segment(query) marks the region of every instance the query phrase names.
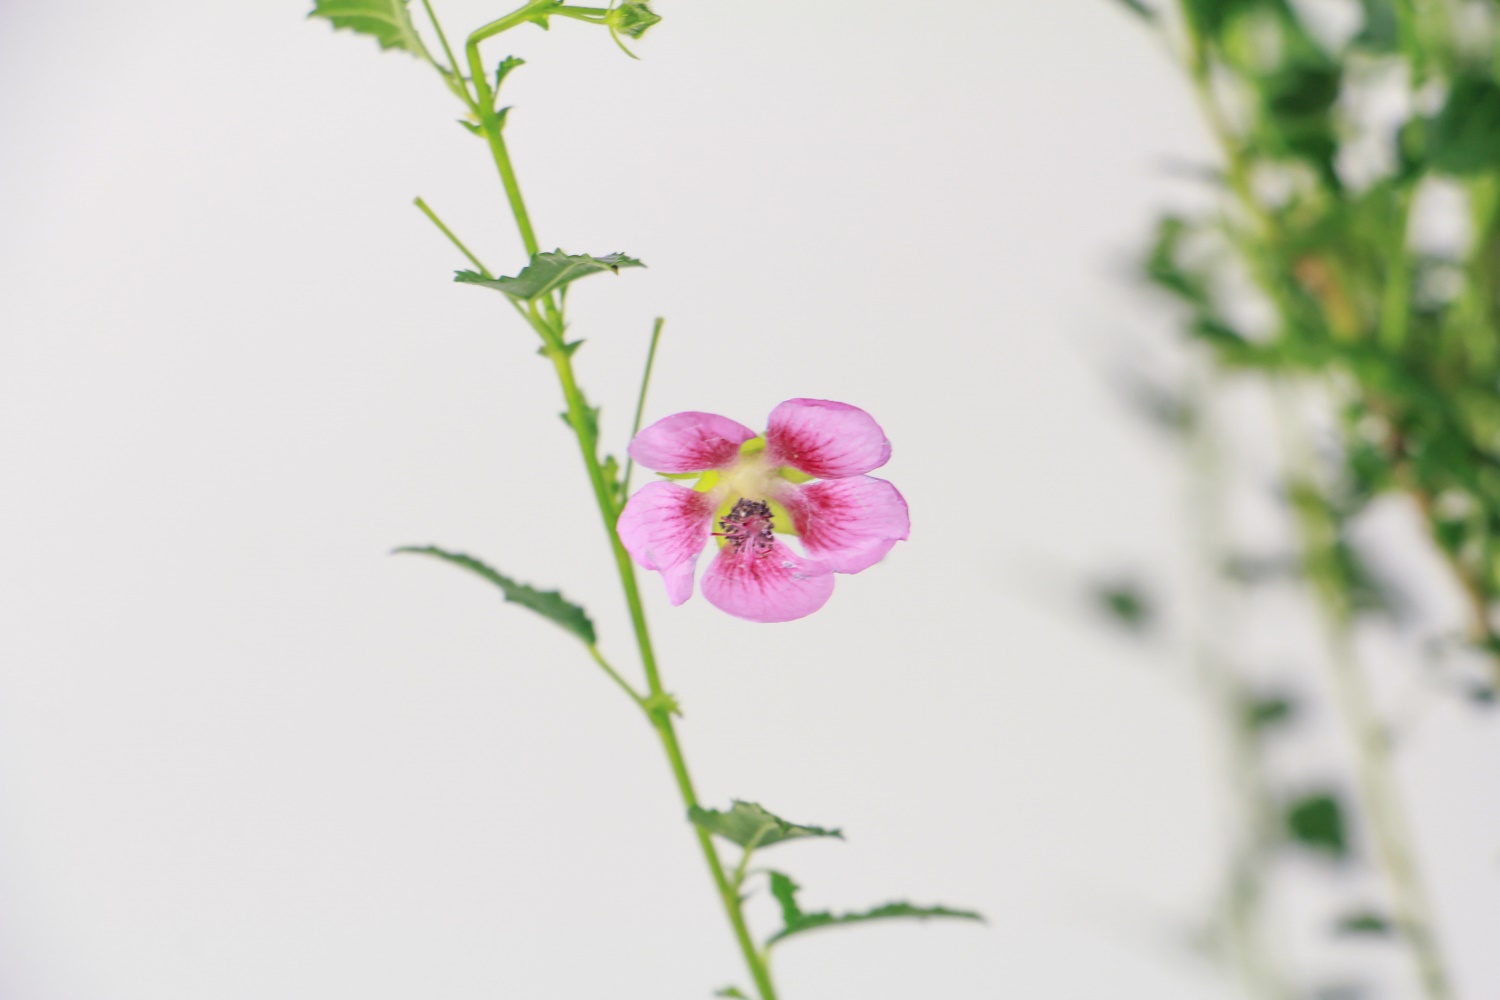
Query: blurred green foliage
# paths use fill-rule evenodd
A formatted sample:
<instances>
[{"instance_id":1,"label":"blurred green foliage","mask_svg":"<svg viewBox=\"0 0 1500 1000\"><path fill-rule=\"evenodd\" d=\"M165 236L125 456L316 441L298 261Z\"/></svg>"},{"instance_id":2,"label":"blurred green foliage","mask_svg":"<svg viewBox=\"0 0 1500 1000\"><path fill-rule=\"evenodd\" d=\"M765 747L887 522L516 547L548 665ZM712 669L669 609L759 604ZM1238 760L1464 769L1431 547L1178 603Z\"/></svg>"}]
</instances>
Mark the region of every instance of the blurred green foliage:
<instances>
[{"instance_id":1,"label":"blurred green foliage","mask_svg":"<svg viewBox=\"0 0 1500 1000\"><path fill-rule=\"evenodd\" d=\"M1481 648L1500 649L1488 615L1500 594L1500 97L1499 4L1448 0L1360 0L1363 23L1340 39L1318 32L1290 0L1182 0L1176 21L1153 17L1179 46L1226 160L1216 179L1228 196L1223 209L1163 217L1144 263L1146 277L1185 308L1188 330L1222 369L1280 380L1321 380L1338 420L1337 458L1287 489L1292 505L1329 524L1326 547L1304 553L1305 571L1337 595L1348 614L1394 611L1394 603L1348 542L1347 523L1377 497L1397 491L1412 498L1471 605L1472 638ZM1447 240L1418 236L1431 231L1448 232Z\"/></svg>"}]
</instances>

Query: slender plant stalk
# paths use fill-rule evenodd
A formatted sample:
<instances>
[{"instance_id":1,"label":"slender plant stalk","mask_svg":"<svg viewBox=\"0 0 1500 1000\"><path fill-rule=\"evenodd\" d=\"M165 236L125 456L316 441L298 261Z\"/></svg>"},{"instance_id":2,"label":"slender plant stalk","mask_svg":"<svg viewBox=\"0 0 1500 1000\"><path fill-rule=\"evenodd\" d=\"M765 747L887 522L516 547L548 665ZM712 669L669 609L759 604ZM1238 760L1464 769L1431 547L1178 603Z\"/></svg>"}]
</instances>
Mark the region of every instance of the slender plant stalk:
<instances>
[{"instance_id":1,"label":"slender plant stalk","mask_svg":"<svg viewBox=\"0 0 1500 1000\"><path fill-rule=\"evenodd\" d=\"M654 365L654 361L664 320L660 316L655 320L631 431L632 441L639 432L642 421L647 393ZM621 480L624 490L628 491L633 470L634 458L629 457Z\"/></svg>"},{"instance_id":2,"label":"slender plant stalk","mask_svg":"<svg viewBox=\"0 0 1500 1000\"><path fill-rule=\"evenodd\" d=\"M1352 643L1352 612L1334 561L1337 527L1320 494L1295 495L1316 489L1310 458L1301 442L1284 393L1277 397L1277 413L1294 489L1294 504L1304 559L1326 623L1334 691L1356 750L1357 778L1363 815L1367 818L1379 860L1395 900L1398 924L1415 962L1428 1000L1452 1000L1451 986L1428 915L1426 896L1409 842L1407 824L1393 773L1390 746L1380 719L1376 713ZM1195 92L1224 158L1230 190L1257 230L1256 237L1274 242L1279 228L1255 196L1249 181L1249 164L1242 145L1231 132L1211 88L1211 64L1205 40L1196 31L1186 0L1181 5L1187 48L1184 58ZM1251 244L1238 240L1237 245L1252 275L1286 323L1295 322L1300 310L1286 294L1285 279ZM1400 244L1388 248L1392 279L1405 279L1404 235ZM1405 339L1405 309L1401 318L1386 317L1380 334L1388 341ZM1406 291L1387 289L1386 307L1405 307ZM1404 203L1399 229L1404 234L1409 203ZM1307 495L1318 495L1317 502L1308 502Z\"/></svg>"},{"instance_id":3,"label":"slender plant stalk","mask_svg":"<svg viewBox=\"0 0 1500 1000\"><path fill-rule=\"evenodd\" d=\"M416 197L413 204L423 213L478 270L485 279L493 278L493 275L483 264L466 246L441 220L425 202L421 197Z\"/></svg>"},{"instance_id":4,"label":"slender plant stalk","mask_svg":"<svg viewBox=\"0 0 1500 1000\"><path fill-rule=\"evenodd\" d=\"M1335 559L1340 526L1317 490L1313 459L1299 430L1288 385L1277 386L1276 411L1292 490L1297 529L1307 571L1324 620L1331 682L1339 708L1355 744L1356 778L1362 808L1379 861L1391 889L1394 921L1413 957L1425 994L1431 1000L1453 1000L1454 995L1432 924L1426 893L1416 862L1406 815L1395 778L1388 730L1379 715L1355 649L1353 630L1353 611Z\"/></svg>"},{"instance_id":5,"label":"slender plant stalk","mask_svg":"<svg viewBox=\"0 0 1500 1000\"><path fill-rule=\"evenodd\" d=\"M688 810L700 805L672 719L676 703L664 688L649 631L634 566L615 529L620 511L617 496L600 460L596 424L573 371L571 354L564 342L565 325L562 299L549 294L538 307L521 313L543 340L543 352L552 363L567 406L567 420L575 435L625 595L648 689L644 697L615 672L592 646L590 651L597 664L637 702L658 735L683 803ZM518 10L484 26L469 36L465 47L475 99L471 102L502 182L508 204L528 256L537 254L539 246L502 134L503 123L494 110L494 97L479 52L480 43L543 13L579 14L580 10L561 11L554 0L532 0ZM693 830L761 1000L777 1000L766 956L754 943L743 910L737 883L731 881L708 832L694 824ZM659 319L653 333L651 358L662 326ZM449 230L437 224L462 249Z\"/></svg>"},{"instance_id":6,"label":"slender plant stalk","mask_svg":"<svg viewBox=\"0 0 1500 1000\"><path fill-rule=\"evenodd\" d=\"M1187 434L1191 494L1188 505L1196 550L1194 591L1198 596L1194 649L1201 679L1217 717L1215 729L1222 735L1222 757L1228 780L1233 847L1227 884L1220 902L1220 918L1228 936L1234 970L1247 996L1259 1000L1289 1000L1290 994L1275 966L1264 939L1263 901L1268 862L1276 840L1269 808L1270 796L1261 760L1258 736L1247 722L1244 688L1224 647L1221 566L1225 554L1222 483L1218 444L1211 423L1210 410L1215 388L1211 369L1197 378L1189 396L1191 416Z\"/></svg>"}]
</instances>

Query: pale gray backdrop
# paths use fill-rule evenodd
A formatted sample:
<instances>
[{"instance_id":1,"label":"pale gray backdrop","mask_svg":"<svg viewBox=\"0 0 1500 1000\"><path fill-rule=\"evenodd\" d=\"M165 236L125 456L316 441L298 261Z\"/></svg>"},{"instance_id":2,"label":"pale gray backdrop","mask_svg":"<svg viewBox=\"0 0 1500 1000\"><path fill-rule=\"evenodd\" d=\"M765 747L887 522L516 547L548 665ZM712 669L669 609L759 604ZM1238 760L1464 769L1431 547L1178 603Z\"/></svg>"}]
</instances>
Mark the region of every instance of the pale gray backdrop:
<instances>
[{"instance_id":1,"label":"pale gray backdrop","mask_svg":"<svg viewBox=\"0 0 1500 1000\"><path fill-rule=\"evenodd\" d=\"M409 203L420 193L500 272L523 262L488 159L436 77L410 59L304 18L305 3L7 3L0 10L0 989L3 1000L692 999L744 978L653 737L566 636L447 566L386 556L393 544L434 542L475 552L520 578L561 587L595 614L606 651L629 665L628 628L551 374L497 294L448 282L461 260ZM785 397L830 397L866 407L895 442L887 474L911 501L913 537L805 622L767 627L730 620L700 600L670 610L653 575L645 581L668 683L687 709L681 730L706 799L756 798L790 818L845 828L849 841L777 848L813 907L857 907L900 897L981 908L989 926L890 924L790 941L776 961L786 1000L965 998L1200 1000L1232 995L1193 947L1220 869L1213 738L1169 646L1122 643L1081 611L1078 581L1103 568L1181 566L1183 484L1174 450L1119 407L1104 377L1129 337L1166 345L1173 318L1122 278L1158 207L1198 195L1169 165L1209 155L1185 86L1127 13L1104 0L821 3L667 0L636 64L584 24L517 30L507 46L531 62L508 81L513 151L545 246L639 255L650 268L576 286L578 365L620 450L652 317L668 317L647 417L705 408L756 426ZM1497 919L1496 725L1444 702L1404 759L1424 855L1464 998L1500 995ZM1375 947L1345 946L1304 960L1335 975L1385 969ZM486 3L439 2L454 35L501 12ZM1389 997L1409 997L1401 963L1389 963Z\"/></svg>"}]
</instances>

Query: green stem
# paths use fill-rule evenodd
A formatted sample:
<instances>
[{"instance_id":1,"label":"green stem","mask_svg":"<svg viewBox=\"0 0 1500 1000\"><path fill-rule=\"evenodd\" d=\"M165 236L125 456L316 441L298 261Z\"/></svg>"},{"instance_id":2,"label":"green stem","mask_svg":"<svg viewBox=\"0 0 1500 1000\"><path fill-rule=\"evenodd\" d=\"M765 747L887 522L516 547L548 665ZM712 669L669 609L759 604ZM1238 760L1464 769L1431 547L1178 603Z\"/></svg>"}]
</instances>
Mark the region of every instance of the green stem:
<instances>
[{"instance_id":1,"label":"green stem","mask_svg":"<svg viewBox=\"0 0 1500 1000\"><path fill-rule=\"evenodd\" d=\"M492 274L462 242L439 218L429 207L421 197L416 197L414 203L454 245L479 271L487 279L493 278Z\"/></svg>"},{"instance_id":2,"label":"green stem","mask_svg":"<svg viewBox=\"0 0 1500 1000\"><path fill-rule=\"evenodd\" d=\"M618 512L597 455L597 442L566 351L554 346L547 349L567 400L569 421L575 432L616 562L652 699L664 694L633 565L614 527ZM708 832L694 824L695 834L749 969L762 1000L775 1000L776 994L764 959L752 940L737 891L725 874L723 864ZM667 755L682 801L688 809L700 805L669 713L660 711L648 713Z\"/></svg>"},{"instance_id":3,"label":"green stem","mask_svg":"<svg viewBox=\"0 0 1500 1000\"><path fill-rule=\"evenodd\" d=\"M550 10L549 13L591 23L605 23L605 16L609 11L604 8L591 8L566 5L556 7Z\"/></svg>"},{"instance_id":4,"label":"green stem","mask_svg":"<svg viewBox=\"0 0 1500 1000\"><path fill-rule=\"evenodd\" d=\"M444 51L447 61L447 67L437 66L450 88L472 111L476 110L474 102L460 74L460 66L449 44L441 25L429 0L422 0L424 8ZM428 61L432 62L429 55Z\"/></svg>"},{"instance_id":5,"label":"green stem","mask_svg":"<svg viewBox=\"0 0 1500 1000\"><path fill-rule=\"evenodd\" d=\"M637 402L630 438L632 442L639 432L642 420L647 391L651 376L660 335L665 319L659 316L655 321ZM628 457L622 480L623 490L628 493L633 467L634 457Z\"/></svg>"},{"instance_id":6,"label":"green stem","mask_svg":"<svg viewBox=\"0 0 1500 1000\"><path fill-rule=\"evenodd\" d=\"M1354 742L1358 794L1379 861L1392 892L1393 918L1413 957L1426 996L1432 1000L1452 1000L1454 995L1434 930L1401 799L1393 773L1392 747L1357 657L1353 640L1353 612L1335 552L1340 532L1336 517L1317 489L1312 458L1295 422L1287 387L1281 386L1276 398L1278 424L1291 481L1297 529L1309 577L1324 619L1333 692Z\"/></svg>"},{"instance_id":7,"label":"green stem","mask_svg":"<svg viewBox=\"0 0 1500 1000\"><path fill-rule=\"evenodd\" d=\"M1218 913L1226 933L1230 960L1248 996L1263 1000L1288 1000L1291 994L1276 967L1265 940L1264 897L1271 857L1277 839L1269 808L1269 796L1259 736L1246 721L1245 689L1227 649L1221 568L1225 557L1223 481L1220 462L1220 442L1212 428L1211 400L1217 395L1211 368L1193 378L1188 397L1192 412L1187 439L1191 493L1187 501L1194 544L1194 649L1202 682L1217 717L1215 728L1222 736L1221 751L1232 847Z\"/></svg>"},{"instance_id":8,"label":"green stem","mask_svg":"<svg viewBox=\"0 0 1500 1000\"><path fill-rule=\"evenodd\" d=\"M477 30L469 36L466 48L471 77L477 96L477 112L505 191L510 209L517 225L528 256L535 256L539 247L502 135L502 127L494 107L494 92L489 84L479 51L479 43L513 27L531 20L539 13L558 4L555 0L532 0L520 9Z\"/></svg>"},{"instance_id":9,"label":"green stem","mask_svg":"<svg viewBox=\"0 0 1500 1000\"><path fill-rule=\"evenodd\" d=\"M1397 192L1397 216L1390 235L1390 244L1387 248L1387 262L1379 328L1379 338L1381 346L1394 354L1399 354L1404 345L1409 327L1411 283L1410 255L1407 250L1407 234L1413 190L1407 188Z\"/></svg>"},{"instance_id":10,"label":"green stem","mask_svg":"<svg viewBox=\"0 0 1500 1000\"><path fill-rule=\"evenodd\" d=\"M542 303L543 316L534 303L529 311L517 309L543 339L543 352L554 366L567 406L567 419L575 434L625 594L649 692L643 700L591 650L597 662L633 695L658 734L683 802L689 811L699 803L669 711L659 707L668 701L660 677L633 565L615 529L619 513L613 484L607 481L598 456L597 430L575 376L568 351L563 347L566 324L560 306L549 295ZM527 5L473 32L466 42L466 53L478 101L477 112L527 253L534 256L540 249L494 112L494 93L486 79L478 48L481 42L560 6L557 0L531 0ZM709 833L694 824L695 835L761 1000L777 1000L765 956L754 945L736 888L731 885Z\"/></svg>"}]
</instances>

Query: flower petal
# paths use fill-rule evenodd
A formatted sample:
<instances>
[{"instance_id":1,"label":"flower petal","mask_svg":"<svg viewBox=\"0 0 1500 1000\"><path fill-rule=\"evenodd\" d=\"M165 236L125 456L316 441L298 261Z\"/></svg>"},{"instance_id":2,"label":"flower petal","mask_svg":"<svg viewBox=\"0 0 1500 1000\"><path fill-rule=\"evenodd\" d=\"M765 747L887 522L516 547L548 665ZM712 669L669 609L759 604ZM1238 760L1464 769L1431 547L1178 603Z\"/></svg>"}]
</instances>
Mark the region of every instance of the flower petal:
<instances>
[{"instance_id":1,"label":"flower petal","mask_svg":"<svg viewBox=\"0 0 1500 1000\"><path fill-rule=\"evenodd\" d=\"M768 460L777 465L789 465L816 478L835 479L865 474L885 464L890 459L891 447L881 428L869 414L857 407L834 401L798 398L781 403L771 412L766 433Z\"/></svg>"},{"instance_id":2,"label":"flower petal","mask_svg":"<svg viewBox=\"0 0 1500 1000\"><path fill-rule=\"evenodd\" d=\"M741 444L758 436L754 431L728 418L713 414L691 411L674 414L661 419L639 432L629 445L628 454L647 468L664 473L690 473L727 467L737 458Z\"/></svg>"},{"instance_id":3,"label":"flower petal","mask_svg":"<svg viewBox=\"0 0 1500 1000\"><path fill-rule=\"evenodd\" d=\"M646 568L662 571L673 605L681 604L691 596L697 557L708 540L717 498L715 494L698 492L672 482L653 482L640 489L629 499L618 521L616 530L626 549L637 563Z\"/></svg>"},{"instance_id":4,"label":"flower petal","mask_svg":"<svg viewBox=\"0 0 1500 1000\"><path fill-rule=\"evenodd\" d=\"M808 552L835 572L855 574L880 561L896 542L908 538L910 525L907 505L898 490L888 481L867 476L825 480L802 486L786 486L776 498L787 510L804 546Z\"/></svg>"},{"instance_id":5,"label":"flower petal","mask_svg":"<svg viewBox=\"0 0 1500 1000\"><path fill-rule=\"evenodd\" d=\"M724 545L703 576L701 583L704 596L713 605L734 616L757 622L783 622L802 618L820 609L830 597L834 587L834 578L827 568L816 561L803 557L778 540L769 551L757 554L753 545L745 545L737 552L732 545Z\"/></svg>"}]
</instances>

